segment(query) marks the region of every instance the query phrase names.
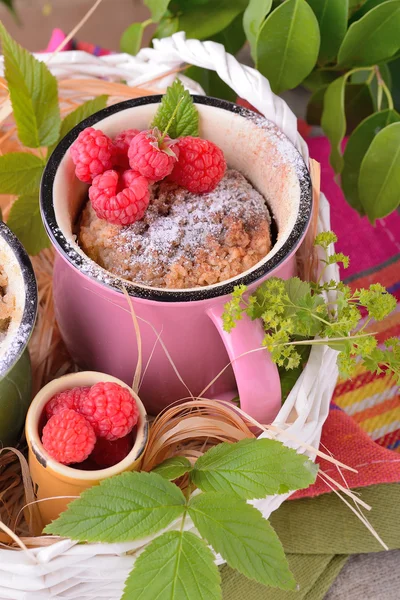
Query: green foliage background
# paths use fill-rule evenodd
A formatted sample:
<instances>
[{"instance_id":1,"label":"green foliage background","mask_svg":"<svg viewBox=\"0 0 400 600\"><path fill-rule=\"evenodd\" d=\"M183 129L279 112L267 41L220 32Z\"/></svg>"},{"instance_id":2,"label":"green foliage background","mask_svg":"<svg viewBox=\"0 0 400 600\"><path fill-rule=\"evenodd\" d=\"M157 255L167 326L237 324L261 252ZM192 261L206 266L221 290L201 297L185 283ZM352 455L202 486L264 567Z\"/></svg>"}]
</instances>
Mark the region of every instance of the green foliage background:
<instances>
[{"instance_id":1,"label":"green foliage background","mask_svg":"<svg viewBox=\"0 0 400 600\"><path fill-rule=\"evenodd\" d=\"M151 18L144 22L131 24L121 37L121 50L134 54L140 49L144 28L156 23L155 37L166 37L178 31L185 31L188 38L206 39L222 43L229 52L236 54L247 41L256 68L269 79L273 92L278 93L302 85L312 93L307 110L307 122L312 125L321 125L332 144L331 163L337 175L342 175L342 187L349 204L372 222L389 214L399 206L400 166L400 153L392 150L400 147L400 127L392 125L399 121L400 95L400 0L143 0L151 13ZM186 73L202 85L208 95L235 101L235 95L215 73L191 66ZM348 149L343 155L342 142L345 135L351 135ZM374 185L370 185L371 168L375 169Z\"/></svg>"}]
</instances>

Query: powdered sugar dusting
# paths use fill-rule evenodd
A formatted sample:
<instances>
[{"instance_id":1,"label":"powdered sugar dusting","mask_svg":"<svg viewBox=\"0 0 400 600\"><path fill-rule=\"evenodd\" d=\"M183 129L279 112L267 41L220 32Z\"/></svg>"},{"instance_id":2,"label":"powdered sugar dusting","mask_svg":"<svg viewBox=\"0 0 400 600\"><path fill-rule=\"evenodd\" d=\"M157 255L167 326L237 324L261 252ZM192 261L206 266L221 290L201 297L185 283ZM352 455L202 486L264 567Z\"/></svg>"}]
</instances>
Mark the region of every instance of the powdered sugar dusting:
<instances>
[{"instance_id":1,"label":"powdered sugar dusting","mask_svg":"<svg viewBox=\"0 0 400 600\"><path fill-rule=\"evenodd\" d=\"M264 199L238 171L229 170L214 191L207 194L194 194L167 181L153 186L151 202L142 220L126 227L114 226L98 219L89 205L84 211L80 233L80 241L85 252L107 269L126 279L143 284L177 289L219 282L238 274L260 260L270 250L270 215Z\"/></svg>"}]
</instances>

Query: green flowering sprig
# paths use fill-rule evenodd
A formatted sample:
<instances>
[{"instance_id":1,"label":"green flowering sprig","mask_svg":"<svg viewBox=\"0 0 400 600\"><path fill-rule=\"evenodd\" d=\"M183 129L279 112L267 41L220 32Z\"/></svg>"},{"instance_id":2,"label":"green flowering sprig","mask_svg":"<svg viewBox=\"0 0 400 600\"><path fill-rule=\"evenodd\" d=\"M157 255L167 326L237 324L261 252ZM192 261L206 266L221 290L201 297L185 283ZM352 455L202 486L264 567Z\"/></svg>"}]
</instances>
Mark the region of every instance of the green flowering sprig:
<instances>
[{"instance_id":1,"label":"green flowering sprig","mask_svg":"<svg viewBox=\"0 0 400 600\"><path fill-rule=\"evenodd\" d=\"M278 278L272 278L261 284L253 294L246 296L247 286L236 287L229 302L225 306L223 317L224 328L229 333L245 313L252 319L262 318L265 331L263 343L280 369L301 371L308 356L304 351L303 346L313 344L325 344L339 351L338 362L340 373L343 377L350 377L354 371L357 359L361 359L363 366L372 372L379 373L386 369L393 372L400 382L400 341L395 338L387 339L384 349L378 348L377 340L374 334L364 333L371 321L380 321L387 317L396 307L396 300L381 284L372 284L368 289L357 289L353 292L348 285L332 280L321 284L322 276L329 265L342 263L345 269L349 264L349 258L341 253L329 253L329 246L338 240L334 232L324 232L317 236L314 243L325 253L319 260L323 266L317 282L304 282L295 277L285 281ZM335 302L327 301L325 292L335 292ZM362 317L361 311L365 312L366 316Z\"/></svg>"}]
</instances>

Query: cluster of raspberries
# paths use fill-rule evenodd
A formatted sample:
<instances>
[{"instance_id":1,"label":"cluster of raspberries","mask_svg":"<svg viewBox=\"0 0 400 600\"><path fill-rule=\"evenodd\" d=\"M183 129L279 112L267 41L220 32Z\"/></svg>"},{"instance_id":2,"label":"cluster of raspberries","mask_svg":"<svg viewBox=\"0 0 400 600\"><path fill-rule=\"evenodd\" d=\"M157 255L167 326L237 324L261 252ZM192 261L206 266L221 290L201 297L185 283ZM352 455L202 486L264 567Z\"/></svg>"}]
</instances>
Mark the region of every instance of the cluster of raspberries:
<instances>
[{"instance_id":1,"label":"cluster of raspberries","mask_svg":"<svg viewBox=\"0 0 400 600\"><path fill-rule=\"evenodd\" d=\"M98 217L114 224L127 225L142 219L149 203L150 195L149 185L165 178L194 193L204 193L212 191L223 177L226 169L226 163L222 150L212 142L204 139L188 136L173 140L167 135L163 135L156 129L141 131L130 129L123 131L112 140L101 131L93 128L87 128L79 134L70 151L75 167L76 176L83 182L90 183L89 198Z\"/></svg>"},{"instance_id":2,"label":"cluster of raspberries","mask_svg":"<svg viewBox=\"0 0 400 600\"><path fill-rule=\"evenodd\" d=\"M104 468L115 464L123 459L128 454L132 447L131 433L138 420L139 412L135 401L128 389L111 382L95 384L91 387L78 387L61 392L52 397L45 407L45 416L47 420L42 433L42 444L47 451L54 459L63 464L81 463L89 457L95 464Z\"/></svg>"}]
</instances>

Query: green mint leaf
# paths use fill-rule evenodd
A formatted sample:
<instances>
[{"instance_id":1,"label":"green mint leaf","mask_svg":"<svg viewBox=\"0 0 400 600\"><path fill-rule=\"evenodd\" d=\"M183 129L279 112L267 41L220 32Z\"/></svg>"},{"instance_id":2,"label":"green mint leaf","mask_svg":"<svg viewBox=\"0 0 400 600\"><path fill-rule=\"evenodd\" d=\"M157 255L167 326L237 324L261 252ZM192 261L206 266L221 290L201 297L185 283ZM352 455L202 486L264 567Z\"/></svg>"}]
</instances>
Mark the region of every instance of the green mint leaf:
<instances>
[{"instance_id":1,"label":"green mint leaf","mask_svg":"<svg viewBox=\"0 0 400 600\"><path fill-rule=\"evenodd\" d=\"M43 225L40 213L39 202L39 193L38 193L31 195L22 195L13 203L10 213L8 217L7 224L23 244L29 255L37 255L41 250L50 246L50 242Z\"/></svg>"},{"instance_id":2,"label":"green mint leaf","mask_svg":"<svg viewBox=\"0 0 400 600\"><path fill-rule=\"evenodd\" d=\"M184 136L199 136L199 116L190 94L184 87L180 81L176 79L173 84L169 87L162 99L161 104L157 111L152 123L152 127L156 127L162 132L165 130L179 102L183 97L174 119L169 128L168 135L173 139Z\"/></svg>"},{"instance_id":3,"label":"green mint leaf","mask_svg":"<svg viewBox=\"0 0 400 600\"><path fill-rule=\"evenodd\" d=\"M142 538L157 532L168 526L174 520L184 513L185 507L185 499L180 489L176 486L154 473L137 472L129 472L102 481L99 486L95 486L82 493L80 498L70 503L66 511L62 513L57 520L46 526L45 532L63 536L79 541L116 542L129 541Z\"/></svg>"},{"instance_id":4,"label":"green mint leaf","mask_svg":"<svg viewBox=\"0 0 400 600\"><path fill-rule=\"evenodd\" d=\"M174 480L188 472L191 471L192 467L190 461L185 457L178 456L167 459L155 467L152 472L157 474L168 480Z\"/></svg>"},{"instance_id":5,"label":"green mint leaf","mask_svg":"<svg viewBox=\"0 0 400 600\"><path fill-rule=\"evenodd\" d=\"M306 457L287 447L278 441L267 439L245 439L235 443L221 443L209 450L197 460L191 473L191 478L195 485L205 492L224 492L231 493L246 499L263 498L271 494L278 494L307 487L315 481L318 467Z\"/></svg>"},{"instance_id":6,"label":"green mint leaf","mask_svg":"<svg viewBox=\"0 0 400 600\"><path fill-rule=\"evenodd\" d=\"M203 540L189 532L170 531L163 534L151 542L145 550L138 558L132 571L127 580L122 600L140 599L185 600L221 600L222 596L219 571L214 562L214 556Z\"/></svg>"},{"instance_id":7,"label":"green mint leaf","mask_svg":"<svg viewBox=\"0 0 400 600\"><path fill-rule=\"evenodd\" d=\"M10 194L15 195L32 193L38 190L44 166L44 162L38 157L32 154L25 152L12 152L0 156L0 194Z\"/></svg>"},{"instance_id":8,"label":"green mint leaf","mask_svg":"<svg viewBox=\"0 0 400 600\"><path fill-rule=\"evenodd\" d=\"M216 493L210 492L193 497L190 501L188 509L189 514L201 535L227 562L231 566L247 577L265 585L291 590L295 588L295 582L291 573L281 544L276 534L268 521L264 519L259 511L244 500L225 493Z\"/></svg>"},{"instance_id":9,"label":"green mint leaf","mask_svg":"<svg viewBox=\"0 0 400 600\"><path fill-rule=\"evenodd\" d=\"M83 120L107 106L108 95L101 95L82 104L76 109L67 115L62 122L58 139L48 150L49 156L56 146L67 134L72 129Z\"/></svg>"},{"instance_id":10,"label":"green mint leaf","mask_svg":"<svg viewBox=\"0 0 400 600\"><path fill-rule=\"evenodd\" d=\"M5 69L5 76L8 86L19 138L26 147L36 148L42 146L49 146L57 141L61 122L59 108L57 80L50 72L46 65L35 58L30 53L15 42L7 32L2 23L0 23L0 32L4 57Z\"/></svg>"}]
</instances>

